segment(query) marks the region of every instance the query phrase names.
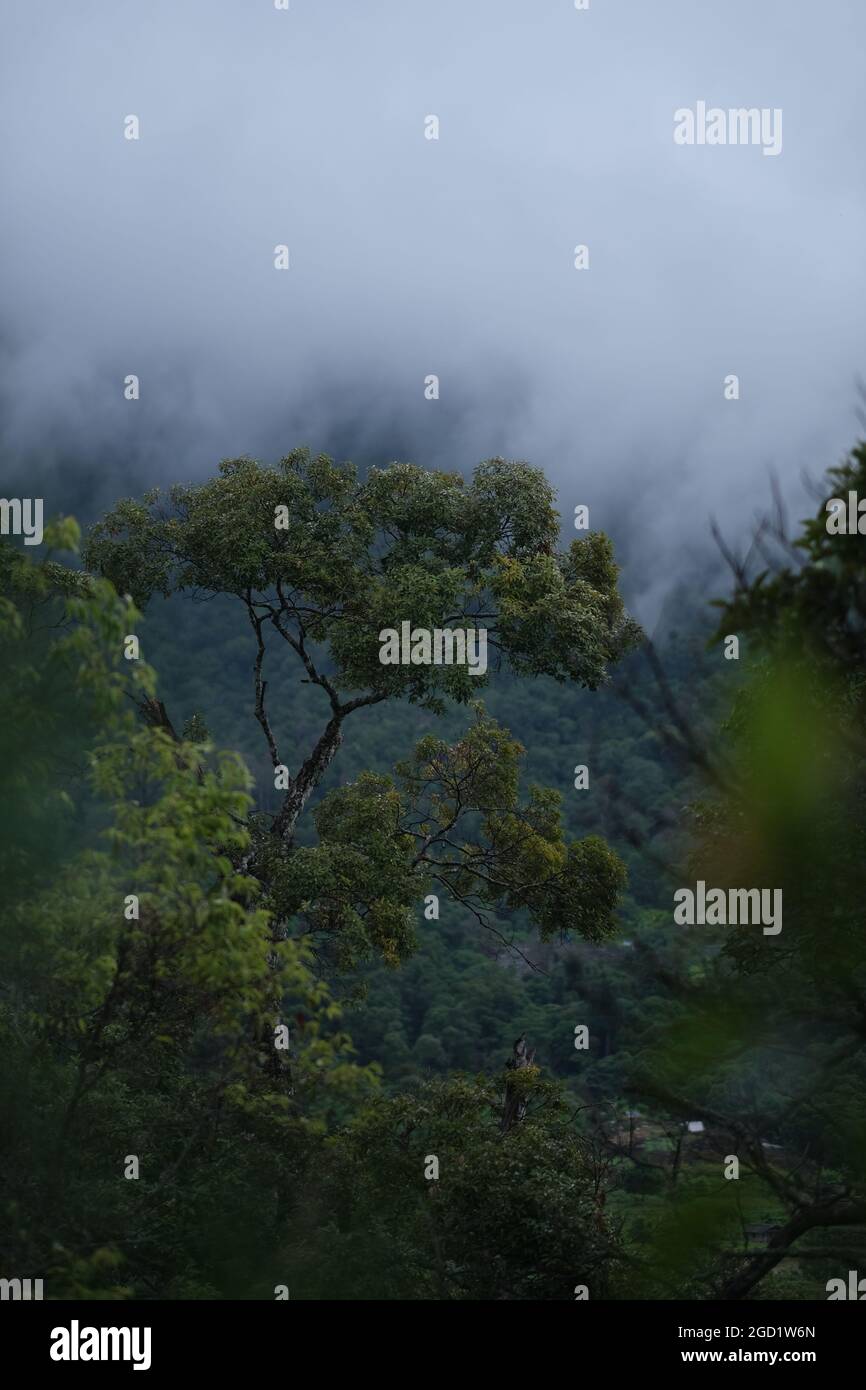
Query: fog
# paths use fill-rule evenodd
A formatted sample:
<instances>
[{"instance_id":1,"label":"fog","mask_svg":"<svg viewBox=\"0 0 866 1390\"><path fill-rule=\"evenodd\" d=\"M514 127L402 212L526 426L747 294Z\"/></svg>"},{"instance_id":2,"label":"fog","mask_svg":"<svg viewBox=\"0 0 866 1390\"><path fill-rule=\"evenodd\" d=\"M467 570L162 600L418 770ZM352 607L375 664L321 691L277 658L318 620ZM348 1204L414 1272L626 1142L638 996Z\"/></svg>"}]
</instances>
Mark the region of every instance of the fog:
<instances>
[{"instance_id":1,"label":"fog","mask_svg":"<svg viewBox=\"0 0 866 1390\"><path fill-rule=\"evenodd\" d=\"M857 436L855 379L866 372L866 201L863 148L866 9L861 0L733 0L721 7L688 0L593 0L585 13L566 0L295 0L285 13L268 0L97 0L62 6L3 0L3 205L0 228L4 291L0 313L0 446L9 472L27 467L44 488L47 513L62 506L71 471L108 497L145 483L204 477L222 457L249 454L272 461L300 442L368 463L397 457L464 472L491 454L528 459L544 468L559 491L565 526L578 502L620 545L626 590L639 616L651 620L669 587L703 561L711 514L735 535L767 504L769 471L778 472L796 515L805 513L800 475L833 464ZM783 149L773 158L755 146L678 146L673 139L675 109L707 105L781 109ZM124 400L124 377L139 376L141 400ZM290 270L274 269L276 245L289 246ZM589 247L589 269L574 269L575 245ZM440 399L424 399L425 377L439 377ZM740 400L723 395L729 373L740 377ZM140 139L123 137L129 114L139 118ZM427 116L439 117L439 140L425 139Z\"/></svg>"}]
</instances>

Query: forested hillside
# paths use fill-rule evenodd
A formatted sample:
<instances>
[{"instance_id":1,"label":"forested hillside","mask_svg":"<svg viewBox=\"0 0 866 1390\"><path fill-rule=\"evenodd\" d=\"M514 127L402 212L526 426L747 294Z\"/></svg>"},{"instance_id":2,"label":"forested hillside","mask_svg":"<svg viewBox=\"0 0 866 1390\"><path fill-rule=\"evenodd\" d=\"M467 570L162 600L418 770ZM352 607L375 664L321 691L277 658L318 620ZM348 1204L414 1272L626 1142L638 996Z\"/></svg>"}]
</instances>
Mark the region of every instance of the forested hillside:
<instances>
[{"instance_id":1,"label":"forested hillside","mask_svg":"<svg viewBox=\"0 0 866 1390\"><path fill-rule=\"evenodd\" d=\"M841 557L818 514L795 549L777 533L778 562L755 577L736 563L722 612L675 594L652 644L623 611L610 543L592 532L561 550L552 494L538 471L494 460L463 481L399 465L366 476L299 451L274 470L239 459L202 486L120 503L91 533L79 564L74 522L49 530L42 557L3 545L4 774L9 792L3 868L7 893L1 1040L9 1060L2 1098L7 1258L44 1273L60 1297L262 1298L291 1286L291 1298L499 1299L816 1297L863 1244L863 955L860 926L863 542L856 534ZM434 626L455 616L489 625L496 658L484 682L451 667L382 667L369 637L408 611ZM695 882L783 885L785 929L677 923L674 893ZM827 484L866 485L863 448ZM274 533L273 514L288 496L289 534Z\"/></svg>"}]
</instances>

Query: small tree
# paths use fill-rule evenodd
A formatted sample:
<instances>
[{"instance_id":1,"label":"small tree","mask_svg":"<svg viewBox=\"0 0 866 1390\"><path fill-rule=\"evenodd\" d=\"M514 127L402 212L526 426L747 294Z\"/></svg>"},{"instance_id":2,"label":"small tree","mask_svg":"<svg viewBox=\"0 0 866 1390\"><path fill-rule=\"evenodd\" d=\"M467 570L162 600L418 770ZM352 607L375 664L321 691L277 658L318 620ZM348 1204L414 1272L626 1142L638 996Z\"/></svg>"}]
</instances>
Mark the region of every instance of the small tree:
<instances>
[{"instance_id":1,"label":"small tree","mask_svg":"<svg viewBox=\"0 0 866 1390\"><path fill-rule=\"evenodd\" d=\"M576 1286L585 1286L591 1299L608 1297L615 1286L619 1241L604 1219L594 1181L591 1157L577 1135L560 1087L543 1078L537 1065L520 1069L523 1117L502 1133L502 1082L455 1077L422 1083L414 1094L374 1100L330 1143L321 1208L313 1212L308 1241L311 1252L302 1268L301 1284L319 1297L424 1300L574 1300Z\"/></svg>"}]
</instances>

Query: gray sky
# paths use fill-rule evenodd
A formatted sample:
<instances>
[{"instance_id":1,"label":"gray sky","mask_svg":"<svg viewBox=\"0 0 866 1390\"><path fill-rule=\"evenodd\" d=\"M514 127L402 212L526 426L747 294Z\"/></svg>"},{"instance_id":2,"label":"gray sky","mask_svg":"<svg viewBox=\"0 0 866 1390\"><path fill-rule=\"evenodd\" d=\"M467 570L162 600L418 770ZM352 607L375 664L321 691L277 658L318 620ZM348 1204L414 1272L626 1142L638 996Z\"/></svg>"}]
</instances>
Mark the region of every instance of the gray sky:
<instances>
[{"instance_id":1,"label":"gray sky","mask_svg":"<svg viewBox=\"0 0 866 1390\"><path fill-rule=\"evenodd\" d=\"M593 0L583 13L569 0L293 0L287 14L267 0L83 0L62 6L3 0L0 366L1 441L6 453L110 457L122 492L135 456L153 482L202 476L222 457L246 453L273 460L300 441L355 457L401 458L464 470L491 454L528 458L549 471L565 517L588 501L593 525L627 537L627 585L644 617L692 551L704 546L711 512L736 529L765 504L771 467L796 491L802 468L819 472L855 440L855 376L866 373L866 213L863 80L866 19L864 0ZM783 149L774 159L755 146L681 147L673 143L674 110L697 104L783 109ZM123 377L140 375L142 400L123 401ZM273 269L275 244L289 244L291 270ZM724 400L723 378L739 374L741 400ZM573 269L575 244L589 245L590 270ZM424 377L440 376L441 400L424 400ZM140 140L123 139L126 115L140 117ZM440 140L424 139L426 115L439 116Z\"/></svg>"}]
</instances>

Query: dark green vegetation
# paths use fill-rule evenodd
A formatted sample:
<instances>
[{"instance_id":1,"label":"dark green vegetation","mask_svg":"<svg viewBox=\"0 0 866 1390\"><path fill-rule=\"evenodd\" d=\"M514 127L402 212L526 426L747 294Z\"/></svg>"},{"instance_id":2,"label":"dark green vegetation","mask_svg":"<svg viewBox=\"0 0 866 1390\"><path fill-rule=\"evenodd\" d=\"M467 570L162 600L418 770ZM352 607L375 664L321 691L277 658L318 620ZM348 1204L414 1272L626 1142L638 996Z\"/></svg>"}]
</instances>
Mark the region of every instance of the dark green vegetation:
<instances>
[{"instance_id":1,"label":"dark green vegetation","mask_svg":"<svg viewBox=\"0 0 866 1390\"><path fill-rule=\"evenodd\" d=\"M767 531L780 562L758 577L740 570L717 635L740 634L742 661L725 662L705 615L689 613L656 650L623 614L609 541L594 534L558 552L559 525L544 478L525 465L482 464L471 483L399 465L356 480L351 470L296 452L276 470L237 460L207 484L117 506L89 537L84 571L2 546L3 822L1 1275L45 1278L50 1297L271 1298L285 1284L294 1299L572 1299L583 1284L592 1298L825 1297L825 1280L866 1264L865 1098L866 974L861 916L866 569L862 537L827 537L821 514L797 549ZM494 659L486 683L454 667L382 667L377 633L407 618L416 626L486 626ZM673 926L672 892L700 877L713 885L783 887L784 930ZM831 489L866 491L866 452L858 450ZM514 1039L527 1035L535 1064L508 1073ZM506 1076L522 1117L502 1131ZM45 543L74 550L75 525L64 522ZM128 633L141 637L143 661L123 660ZM590 767L590 790L573 788L576 764ZM574 1049L575 1026L589 1027L590 1048ZM274 530L275 506L287 505L288 529ZM279 1024L290 1029L290 1049L274 1047ZM741 1177L723 1177L733 1154Z\"/></svg>"}]
</instances>

